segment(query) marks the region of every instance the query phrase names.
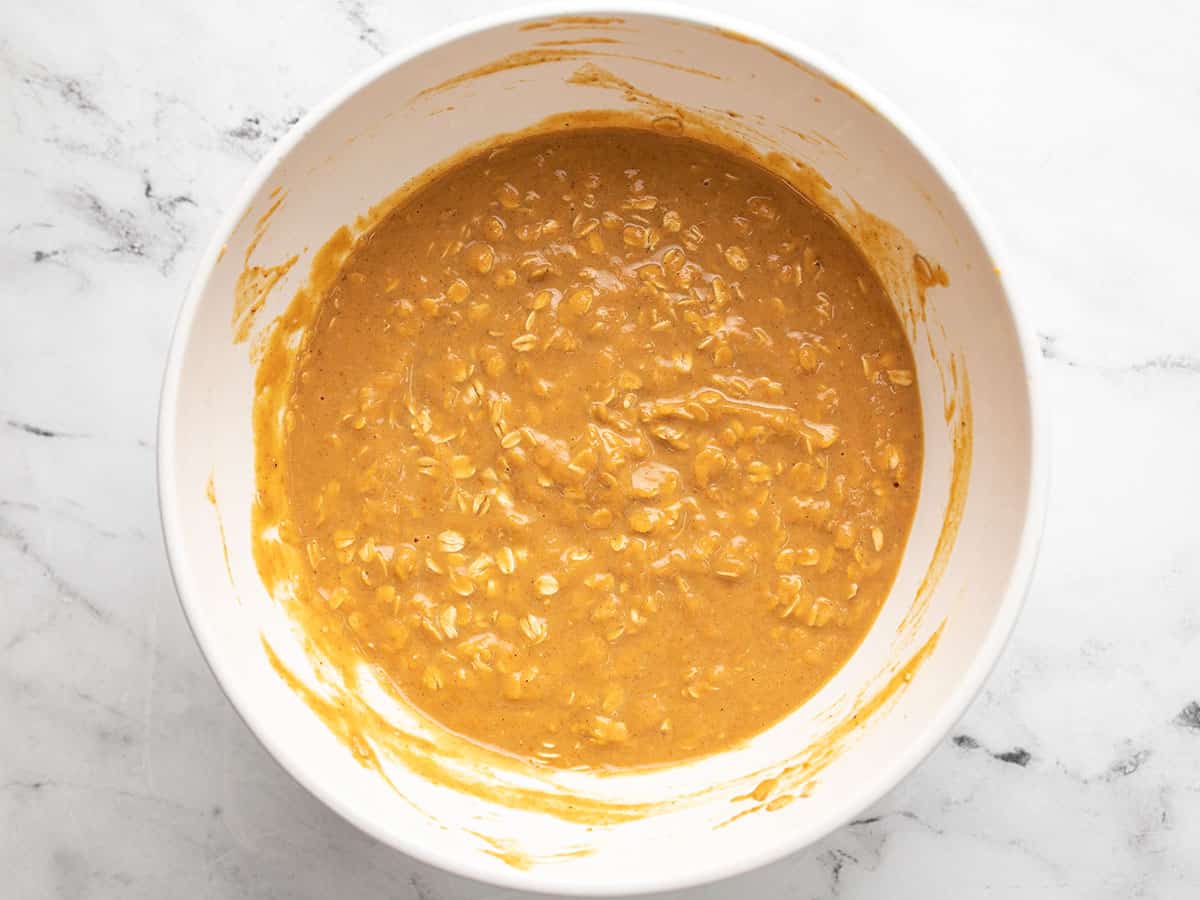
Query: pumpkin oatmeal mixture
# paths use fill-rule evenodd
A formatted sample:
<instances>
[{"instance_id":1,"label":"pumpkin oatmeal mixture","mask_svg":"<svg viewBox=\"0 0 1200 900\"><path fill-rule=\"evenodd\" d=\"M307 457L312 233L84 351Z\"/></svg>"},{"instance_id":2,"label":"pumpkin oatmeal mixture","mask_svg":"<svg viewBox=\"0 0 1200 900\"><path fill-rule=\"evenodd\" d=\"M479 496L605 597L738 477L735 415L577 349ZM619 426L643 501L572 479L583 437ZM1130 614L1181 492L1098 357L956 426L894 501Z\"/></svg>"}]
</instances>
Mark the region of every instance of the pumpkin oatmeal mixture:
<instances>
[{"instance_id":1,"label":"pumpkin oatmeal mixture","mask_svg":"<svg viewBox=\"0 0 1200 900\"><path fill-rule=\"evenodd\" d=\"M783 181L755 164L689 138L605 127L521 139L475 157L419 190L361 240L326 294L302 347L287 407L284 480L295 540L308 561L297 603L433 720L478 743L557 767L653 765L725 749L773 724L811 696L847 661L875 619L898 568L918 498L923 433L912 355L891 302L848 235Z\"/></svg>"}]
</instances>

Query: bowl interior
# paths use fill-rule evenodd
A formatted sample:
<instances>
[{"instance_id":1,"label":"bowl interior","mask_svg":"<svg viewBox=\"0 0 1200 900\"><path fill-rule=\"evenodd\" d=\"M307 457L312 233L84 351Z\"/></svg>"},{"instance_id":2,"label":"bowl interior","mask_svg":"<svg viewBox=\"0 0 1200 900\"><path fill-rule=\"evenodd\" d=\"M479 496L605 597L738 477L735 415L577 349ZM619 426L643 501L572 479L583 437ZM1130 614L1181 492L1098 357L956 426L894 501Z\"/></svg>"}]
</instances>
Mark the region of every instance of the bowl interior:
<instances>
[{"instance_id":1,"label":"bowl interior","mask_svg":"<svg viewBox=\"0 0 1200 900\"><path fill-rule=\"evenodd\" d=\"M1018 330L995 265L960 197L910 139L872 105L812 64L720 28L660 15L516 20L464 31L380 68L337 103L308 119L271 157L202 265L181 320L167 375L160 452L163 515L172 564L190 622L217 677L250 727L297 778L350 820L400 849L466 875L515 886L572 893L611 893L668 888L729 875L817 839L863 808L914 766L955 719L995 659L1016 613L1030 561L1037 479L1028 344ZM915 350L927 436L922 495L902 570L872 632L850 662L806 706L744 747L684 766L629 776L545 775L537 789L647 806L648 813L618 821L574 821L438 785L399 763L384 763L395 790L357 760L270 665L263 641L302 679L312 674L296 634L259 579L251 553L250 510L255 488L252 416L255 368L251 343L234 343L231 325L237 281L246 266L273 267L298 254L254 321L260 335L306 279L314 254L340 225L350 224L409 179L468 145L535 125L550 114L608 109L721 129L764 153L780 154L816 200L863 244L902 310ZM929 288L915 253L946 270L950 283ZM756 785L782 772L782 784L747 798ZM499 783L518 776L485 772Z\"/></svg>"}]
</instances>

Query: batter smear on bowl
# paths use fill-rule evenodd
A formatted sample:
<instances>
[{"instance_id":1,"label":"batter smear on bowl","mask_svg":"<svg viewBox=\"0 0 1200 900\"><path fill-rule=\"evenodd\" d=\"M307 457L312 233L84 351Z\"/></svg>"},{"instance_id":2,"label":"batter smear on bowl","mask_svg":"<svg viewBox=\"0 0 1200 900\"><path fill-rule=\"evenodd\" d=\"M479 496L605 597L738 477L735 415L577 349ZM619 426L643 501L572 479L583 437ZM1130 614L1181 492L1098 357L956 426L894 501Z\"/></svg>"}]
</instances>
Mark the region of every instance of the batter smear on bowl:
<instances>
[{"instance_id":1,"label":"batter smear on bowl","mask_svg":"<svg viewBox=\"0 0 1200 900\"><path fill-rule=\"evenodd\" d=\"M431 718L475 742L557 767L661 764L725 749L775 723L811 696L846 662L873 623L896 575L916 506L922 462L922 424L912 353L887 294L849 236L782 180L751 162L695 140L630 129L581 129L522 139L473 157L414 193L360 241L324 297L304 340L287 404L283 465L292 542L307 562L295 575L306 621L334 634Z\"/></svg>"}]
</instances>

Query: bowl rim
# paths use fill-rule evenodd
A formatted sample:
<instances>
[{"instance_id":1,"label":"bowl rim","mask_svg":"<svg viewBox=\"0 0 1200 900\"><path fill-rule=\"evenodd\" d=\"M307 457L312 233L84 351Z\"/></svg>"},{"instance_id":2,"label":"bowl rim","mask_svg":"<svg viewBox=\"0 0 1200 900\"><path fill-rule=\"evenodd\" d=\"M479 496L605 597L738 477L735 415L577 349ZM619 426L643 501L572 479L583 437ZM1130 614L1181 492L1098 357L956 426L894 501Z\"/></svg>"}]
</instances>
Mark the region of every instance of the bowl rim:
<instances>
[{"instance_id":1,"label":"bowl rim","mask_svg":"<svg viewBox=\"0 0 1200 900\"><path fill-rule=\"evenodd\" d=\"M622 896L687 888L731 878L783 858L832 834L881 798L915 770L960 719L997 663L1014 627L1029 588L1045 520L1049 474L1040 349L1026 314L1014 300L1005 280L1005 255L995 230L956 169L917 126L884 96L847 69L800 41L730 15L665 2L543 2L470 19L408 43L358 72L306 113L257 164L220 221L194 273L178 313L167 356L160 399L156 457L159 506L167 560L186 621L214 678L252 735L297 783L360 831L414 859L464 877L505 888L577 896ZM957 201L995 267L1005 307L1017 338L1030 408L1030 478L1028 499L1015 558L994 620L963 676L912 741L811 826L726 858L698 859L694 867L678 872L648 870L604 884L583 884L557 874L552 866L502 870L432 845L390 835L315 777L311 778L293 751L257 723L265 714L255 707L214 649L221 636L208 625L186 558L175 471L178 396L184 359L196 315L222 249L246 210L284 158L322 121L363 89L400 66L440 46L476 33L533 20L572 15L656 18L731 31L755 40L856 94L900 134L933 169Z\"/></svg>"}]
</instances>

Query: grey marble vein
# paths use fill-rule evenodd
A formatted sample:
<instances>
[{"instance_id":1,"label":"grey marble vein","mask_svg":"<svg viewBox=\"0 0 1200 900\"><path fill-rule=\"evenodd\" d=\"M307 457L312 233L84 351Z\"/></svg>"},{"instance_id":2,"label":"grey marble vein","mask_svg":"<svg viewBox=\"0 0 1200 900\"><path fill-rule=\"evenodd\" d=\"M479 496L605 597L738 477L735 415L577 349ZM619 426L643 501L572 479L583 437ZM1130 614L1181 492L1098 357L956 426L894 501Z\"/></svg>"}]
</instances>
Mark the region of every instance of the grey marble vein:
<instances>
[{"instance_id":1,"label":"grey marble vein","mask_svg":"<svg viewBox=\"0 0 1200 900\"><path fill-rule=\"evenodd\" d=\"M339 6L344 16L355 32L359 41L367 46L378 55L382 56L386 51L386 46L378 29L372 22L368 9L362 0L341 0Z\"/></svg>"}]
</instances>

